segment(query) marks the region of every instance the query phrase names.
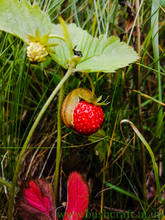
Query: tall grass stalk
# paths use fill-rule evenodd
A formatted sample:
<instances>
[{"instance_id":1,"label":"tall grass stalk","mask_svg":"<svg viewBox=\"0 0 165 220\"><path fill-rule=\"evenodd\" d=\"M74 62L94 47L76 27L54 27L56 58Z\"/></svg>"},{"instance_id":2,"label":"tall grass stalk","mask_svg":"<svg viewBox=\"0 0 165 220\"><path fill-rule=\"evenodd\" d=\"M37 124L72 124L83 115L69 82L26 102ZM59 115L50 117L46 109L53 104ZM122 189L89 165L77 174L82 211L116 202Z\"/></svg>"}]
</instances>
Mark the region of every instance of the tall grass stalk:
<instances>
[{"instance_id":1,"label":"tall grass stalk","mask_svg":"<svg viewBox=\"0 0 165 220\"><path fill-rule=\"evenodd\" d=\"M144 199L146 202L146 174L145 157L145 150L143 142L140 142L141 148L142 167L142 179L143 193ZM140 48L141 42L140 37L141 39L140 31L140 27L139 4L139 0L136 0L136 12L138 15L136 24L137 40L137 52L140 58L141 53L140 52ZM141 102L141 98L140 94L137 94L137 98L138 108L139 117L140 131L143 136L143 126L142 115ZM137 65L137 75L138 73L137 80L137 90L140 91L141 79L140 65ZM140 63L140 59L138 62Z\"/></svg>"},{"instance_id":2,"label":"tall grass stalk","mask_svg":"<svg viewBox=\"0 0 165 220\"><path fill-rule=\"evenodd\" d=\"M151 15L154 15L151 18L151 27L155 26L154 27L152 34L153 39L152 40L153 49L154 55L155 69L160 72L159 49L159 35L158 31L159 29L158 25L159 13L159 5L153 0L152 2L152 6ZM161 137L162 137L163 131L163 123L162 125L163 111L162 107L159 103L158 105L157 123L157 124L160 128L158 132L158 136ZM158 92L159 96L158 97L159 101L162 102L162 93L161 78L161 74L158 73L157 75L158 83Z\"/></svg>"},{"instance_id":3,"label":"tall grass stalk","mask_svg":"<svg viewBox=\"0 0 165 220\"><path fill-rule=\"evenodd\" d=\"M152 38L153 51L154 55L155 69L160 72L160 63L159 58L160 60L159 53L159 28L158 24L159 16L159 7L158 3L154 0L152 2L151 16L152 15L153 15L151 18L151 27L154 26L154 28L152 34L153 40ZM164 135L163 118L163 109L161 105L159 104L158 104L157 123L157 128L159 128L157 134L159 138L162 138ZM159 164L159 174L161 177L164 170L165 172L165 154L164 156L165 151L164 148L160 150L160 157L163 158L163 162L161 162ZM158 99L161 103L162 101L162 91L161 74L159 73L157 74L158 86ZM163 156L162 154L163 152ZM162 164L163 163L163 166ZM165 180L165 177L164 178Z\"/></svg>"}]
</instances>

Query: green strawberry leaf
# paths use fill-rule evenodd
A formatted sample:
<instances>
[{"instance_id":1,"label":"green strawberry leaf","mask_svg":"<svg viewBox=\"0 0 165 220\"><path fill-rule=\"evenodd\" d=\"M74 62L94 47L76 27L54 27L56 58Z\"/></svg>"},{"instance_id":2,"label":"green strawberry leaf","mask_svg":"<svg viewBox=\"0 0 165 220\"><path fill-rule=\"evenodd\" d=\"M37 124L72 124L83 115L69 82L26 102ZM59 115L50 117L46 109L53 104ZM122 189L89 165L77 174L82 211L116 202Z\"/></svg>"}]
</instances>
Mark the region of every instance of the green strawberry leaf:
<instances>
[{"instance_id":1,"label":"green strawberry leaf","mask_svg":"<svg viewBox=\"0 0 165 220\"><path fill-rule=\"evenodd\" d=\"M159 4L163 7L165 7L165 1L163 0L157 0L158 4Z\"/></svg>"},{"instance_id":2,"label":"green strawberry leaf","mask_svg":"<svg viewBox=\"0 0 165 220\"><path fill-rule=\"evenodd\" d=\"M127 46L124 42L120 42L120 39L114 36L110 37L111 38L106 39L105 35L102 35L98 38L93 38L90 36L85 35L81 39L80 43L77 48L77 49L81 50L83 54L83 58L77 66L78 69L90 69L90 72L114 72L116 69L127 66L128 64L133 62L139 58L137 54L133 49L133 48ZM87 45L88 43L89 47L85 45Z\"/></svg>"},{"instance_id":3,"label":"green strawberry leaf","mask_svg":"<svg viewBox=\"0 0 165 220\"><path fill-rule=\"evenodd\" d=\"M104 142L106 141L104 140L106 136L105 131L103 129L99 129L96 133L93 134L88 137L88 140L92 142L92 143L97 142L98 142L94 148L95 153L98 155L100 160L103 160L106 152L105 151L105 143L106 145L106 150L108 150L108 144Z\"/></svg>"},{"instance_id":4,"label":"green strawberry leaf","mask_svg":"<svg viewBox=\"0 0 165 220\"><path fill-rule=\"evenodd\" d=\"M94 148L95 154L98 155L100 160L103 160L105 155L104 146L105 148L105 142L104 141L100 141Z\"/></svg>"},{"instance_id":5,"label":"green strawberry leaf","mask_svg":"<svg viewBox=\"0 0 165 220\"><path fill-rule=\"evenodd\" d=\"M64 23L56 25L52 24L49 18L46 14L42 12L38 4L34 3L33 5L28 1L24 0L18 1L20 0L0 0L0 30L2 30L12 34L20 38L27 43L29 42L28 38L31 34L31 38L37 34L38 38L43 36L48 37L47 35L51 36L48 43L53 46L59 44L55 51L53 47L49 52L49 55L61 66L66 69L69 68L67 64L69 59L73 56L71 45L76 46L76 50L82 52L83 58L82 56L76 68L87 72L113 72L117 69L126 66L135 61L139 58L137 54L133 49L122 42L117 37L113 36L107 39L104 34L98 38L94 38L85 31L78 27L74 24L66 25L66 27ZM65 41L52 37L58 34L58 37L64 37L66 42ZM56 54L54 53L56 50Z\"/></svg>"},{"instance_id":6,"label":"green strawberry leaf","mask_svg":"<svg viewBox=\"0 0 165 220\"><path fill-rule=\"evenodd\" d=\"M71 25L67 25L68 31L72 40L73 47L77 46L76 49L77 51L81 51L83 56L81 58L76 68L88 72L115 72L116 69L124 67L135 61L139 59L138 54L134 51L132 47L127 46L125 42L120 42L120 38L113 36L107 39L104 34L98 38L94 38L89 34L85 31L78 27L74 24L69 24ZM56 39L60 46L56 48L56 53L51 57L59 63L65 68L67 68L66 66L67 60L70 55L69 50L64 42L60 40ZM54 32L63 35L62 32L61 25L53 25Z\"/></svg>"},{"instance_id":7,"label":"green strawberry leaf","mask_svg":"<svg viewBox=\"0 0 165 220\"><path fill-rule=\"evenodd\" d=\"M103 141L101 140L105 139L106 135L104 130L103 129L99 129L98 131L94 133L89 136L88 135L88 140L92 142L93 143L99 141Z\"/></svg>"},{"instance_id":8,"label":"green strawberry leaf","mask_svg":"<svg viewBox=\"0 0 165 220\"><path fill-rule=\"evenodd\" d=\"M36 31L38 28L38 32L40 36L41 37L51 31L52 27L52 26L51 22L49 18L46 14L42 12L38 4L34 3L33 5L28 1L24 0L18 1L20 0L0 0L0 30L10 33L20 38L25 42L28 42L28 38L27 34L29 34L35 36Z\"/></svg>"}]
</instances>

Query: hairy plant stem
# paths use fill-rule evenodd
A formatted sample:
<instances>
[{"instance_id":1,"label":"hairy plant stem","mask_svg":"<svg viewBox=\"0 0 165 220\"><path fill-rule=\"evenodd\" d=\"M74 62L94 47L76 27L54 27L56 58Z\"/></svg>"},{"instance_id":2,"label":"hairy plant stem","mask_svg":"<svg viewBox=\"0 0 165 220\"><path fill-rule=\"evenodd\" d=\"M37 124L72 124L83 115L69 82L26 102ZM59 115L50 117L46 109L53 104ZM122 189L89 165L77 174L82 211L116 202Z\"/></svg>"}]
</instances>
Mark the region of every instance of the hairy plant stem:
<instances>
[{"instance_id":1,"label":"hairy plant stem","mask_svg":"<svg viewBox=\"0 0 165 220\"><path fill-rule=\"evenodd\" d=\"M145 202L146 200L146 174L145 157L145 150L144 145L141 141L140 143L141 149L142 167L142 181L143 195ZM143 124L142 119L141 102L141 98L140 94L137 94L138 111L139 117L140 131L143 136ZM140 28L139 17L139 13L136 21L137 39L137 52L140 58ZM140 91L141 77L140 69L140 65L137 66L138 73L137 80L137 90ZM136 13L138 13L139 9L139 0L136 0ZM140 63L140 59L138 62ZM146 207L143 208L146 209Z\"/></svg>"},{"instance_id":2,"label":"hairy plant stem","mask_svg":"<svg viewBox=\"0 0 165 220\"><path fill-rule=\"evenodd\" d=\"M55 204L57 205L58 184L59 174L60 159L61 147L61 123L60 112L62 103L64 96L64 83L61 87L60 91L58 107L57 124L57 141L56 158L56 163L54 179L54 190Z\"/></svg>"},{"instance_id":3,"label":"hairy plant stem","mask_svg":"<svg viewBox=\"0 0 165 220\"><path fill-rule=\"evenodd\" d=\"M60 82L54 90L52 94L51 94L49 98L41 110L34 123L32 126L30 131L26 139L21 151L16 165L16 169L15 170L13 179L11 192L10 197L8 212L8 220L12 220L12 215L13 205L14 201L15 189L17 182L17 178L21 162L23 156L29 142L34 132L34 131L38 124L41 118L51 102L57 93L60 89L62 85L63 85L73 72L74 65L71 65L67 72Z\"/></svg>"}]
</instances>

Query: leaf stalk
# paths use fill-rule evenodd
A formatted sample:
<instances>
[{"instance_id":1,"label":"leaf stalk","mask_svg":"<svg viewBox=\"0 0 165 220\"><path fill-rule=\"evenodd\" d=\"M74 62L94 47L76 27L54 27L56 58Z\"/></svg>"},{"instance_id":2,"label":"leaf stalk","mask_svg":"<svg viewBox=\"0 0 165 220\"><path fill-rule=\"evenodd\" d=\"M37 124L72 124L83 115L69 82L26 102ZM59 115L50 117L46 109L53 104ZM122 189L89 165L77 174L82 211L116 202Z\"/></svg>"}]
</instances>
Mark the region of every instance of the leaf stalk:
<instances>
[{"instance_id":1,"label":"leaf stalk","mask_svg":"<svg viewBox=\"0 0 165 220\"><path fill-rule=\"evenodd\" d=\"M54 191L55 203L57 207L57 201L58 187L59 173L60 161L61 145L61 119L60 115L62 102L64 97L64 83L61 87L60 91L58 107L57 122L57 141L56 158L56 163L54 179Z\"/></svg>"}]
</instances>

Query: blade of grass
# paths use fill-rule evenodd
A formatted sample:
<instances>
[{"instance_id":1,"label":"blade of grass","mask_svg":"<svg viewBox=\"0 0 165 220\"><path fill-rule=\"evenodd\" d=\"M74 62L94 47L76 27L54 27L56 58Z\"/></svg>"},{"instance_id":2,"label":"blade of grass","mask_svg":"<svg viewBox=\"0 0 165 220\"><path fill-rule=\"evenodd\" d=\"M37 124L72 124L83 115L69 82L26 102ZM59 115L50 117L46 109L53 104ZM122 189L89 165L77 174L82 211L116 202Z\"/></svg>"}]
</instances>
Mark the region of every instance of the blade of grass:
<instances>
[{"instance_id":1,"label":"blade of grass","mask_svg":"<svg viewBox=\"0 0 165 220\"><path fill-rule=\"evenodd\" d=\"M154 54L155 68L157 71L160 71L159 51L159 37L158 33L159 27L158 28L159 10L159 5L153 0L152 1L152 5L151 14L155 14L151 17L151 28L153 24L154 25L153 34L152 32L153 42L152 40L153 50ZM158 136L161 137L165 136L164 135L164 131L162 119L163 117L163 109L161 105L159 103L158 105L158 109L157 122L157 126L160 126L160 128L158 132ZM160 175L162 175L162 173L164 170L165 172L165 150L164 147L161 151L160 149L160 157L163 157L163 166L162 163L161 161L159 167L160 169ZM157 74L158 84L158 94L159 94L158 98L161 103L162 101L162 90L161 79L161 75L159 74ZM164 179L165 181L165 177L164 175ZM162 170L162 166L163 168L163 171Z\"/></svg>"},{"instance_id":2,"label":"blade of grass","mask_svg":"<svg viewBox=\"0 0 165 220\"><path fill-rule=\"evenodd\" d=\"M133 32L135 26L137 21L137 19L139 15L139 13L143 4L144 0L142 0L139 7L137 12L136 13L135 19L131 30L127 44L128 45L129 45Z\"/></svg>"},{"instance_id":3,"label":"blade of grass","mask_svg":"<svg viewBox=\"0 0 165 220\"><path fill-rule=\"evenodd\" d=\"M12 188L12 185L6 181L1 178L0 179L0 184L3 186L5 186L10 189Z\"/></svg>"},{"instance_id":4,"label":"blade of grass","mask_svg":"<svg viewBox=\"0 0 165 220\"><path fill-rule=\"evenodd\" d=\"M161 102L158 100L143 93L140 92L136 90L132 90L134 92L138 93L140 95L146 98L149 99L159 104L159 105L165 106L165 103ZM161 121L162 121L162 118L161 118ZM163 117L163 116L162 116Z\"/></svg>"},{"instance_id":5,"label":"blade of grass","mask_svg":"<svg viewBox=\"0 0 165 220\"><path fill-rule=\"evenodd\" d=\"M139 196L135 196L127 191L122 189L123 188L120 188L112 184L105 181L105 184L112 189L113 189L119 192L120 193L121 193L136 200L140 202L141 204L142 201L137 197ZM141 206L143 207L142 204Z\"/></svg>"},{"instance_id":6,"label":"blade of grass","mask_svg":"<svg viewBox=\"0 0 165 220\"><path fill-rule=\"evenodd\" d=\"M152 150L142 135L135 126L132 122L126 119L125 119L120 122L121 124L124 123L129 123L136 134L140 139L143 143L147 149L151 157L153 165L153 167L155 175L156 184L158 196L160 203L162 200L162 198L160 188L159 178L157 165L155 159L154 154ZM122 126L121 129L122 131Z\"/></svg>"},{"instance_id":7,"label":"blade of grass","mask_svg":"<svg viewBox=\"0 0 165 220\"><path fill-rule=\"evenodd\" d=\"M141 149L142 167L142 182L143 192L144 200L146 200L146 174L145 157L145 151L143 143L142 142L140 143ZM137 52L140 58L140 37L141 39L140 31L139 12L140 14L139 7L139 0L136 0L136 12L138 16L137 17L136 27L137 35ZM137 95L138 109L139 118L140 130L143 136L143 123L142 118L141 101L141 97L138 93ZM141 79L140 65L138 65L137 68L137 85L137 90L140 91ZM138 62L140 63L140 59Z\"/></svg>"},{"instance_id":8,"label":"blade of grass","mask_svg":"<svg viewBox=\"0 0 165 220\"><path fill-rule=\"evenodd\" d=\"M158 11L159 7L158 4L153 0L152 3L152 9L151 14L155 14L151 17L151 27L154 26L153 33L152 31L153 42L152 40L154 56L155 65L155 69L160 72L159 52L159 41L158 30L158 26L159 10ZM161 76L158 72L157 76L158 78L158 85L159 101L162 102L162 91L161 80ZM159 125L161 121L163 114L163 110L161 105L159 103L158 108L158 114L157 125ZM163 133L163 125L158 135L161 137Z\"/></svg>"}]
</instances>

